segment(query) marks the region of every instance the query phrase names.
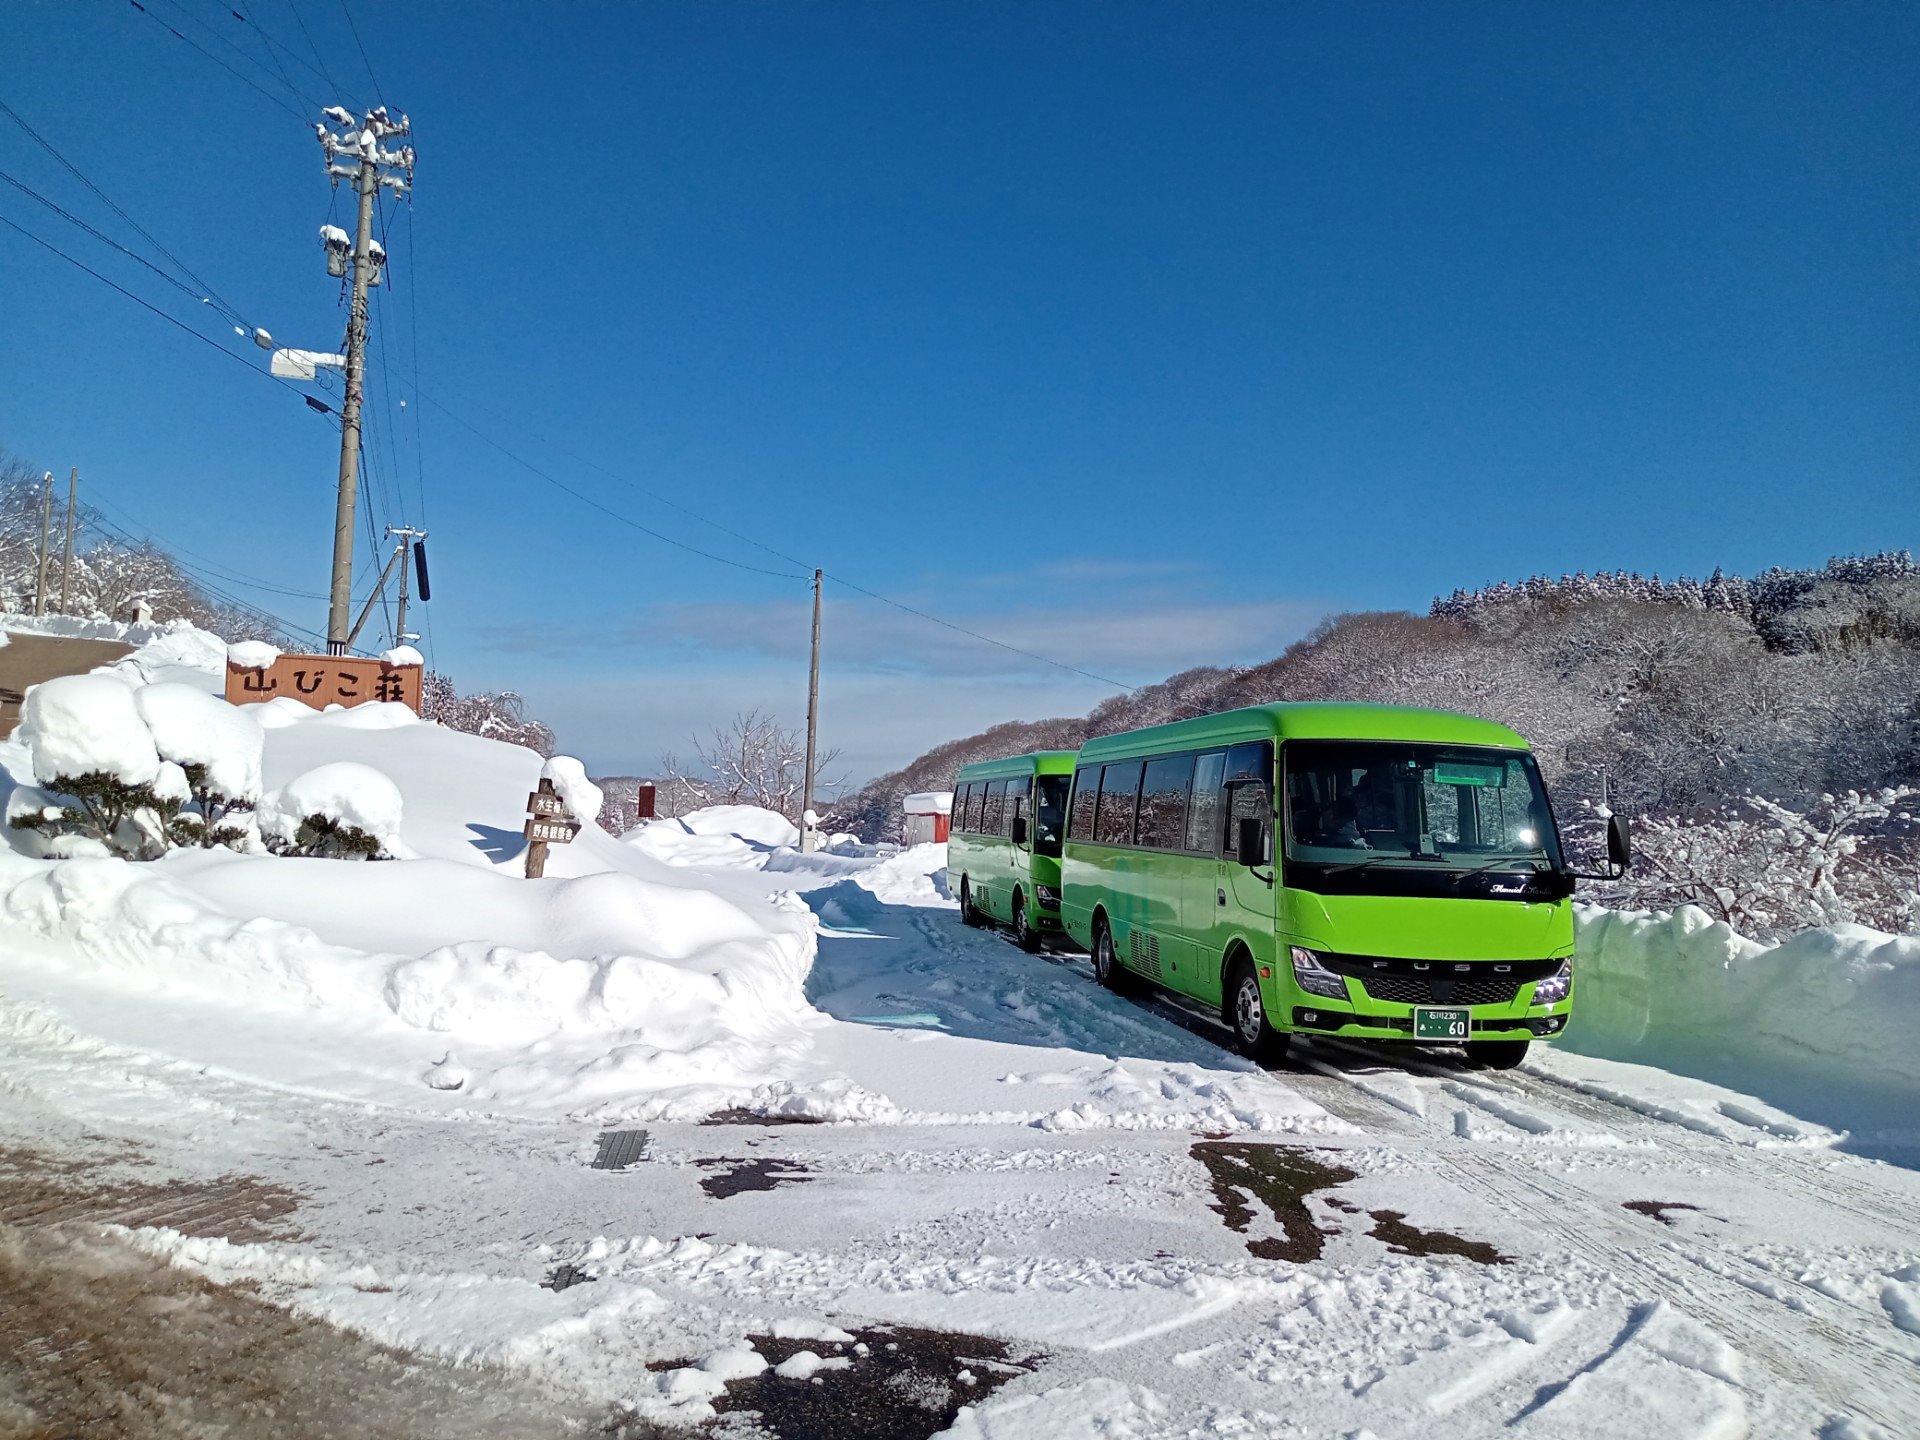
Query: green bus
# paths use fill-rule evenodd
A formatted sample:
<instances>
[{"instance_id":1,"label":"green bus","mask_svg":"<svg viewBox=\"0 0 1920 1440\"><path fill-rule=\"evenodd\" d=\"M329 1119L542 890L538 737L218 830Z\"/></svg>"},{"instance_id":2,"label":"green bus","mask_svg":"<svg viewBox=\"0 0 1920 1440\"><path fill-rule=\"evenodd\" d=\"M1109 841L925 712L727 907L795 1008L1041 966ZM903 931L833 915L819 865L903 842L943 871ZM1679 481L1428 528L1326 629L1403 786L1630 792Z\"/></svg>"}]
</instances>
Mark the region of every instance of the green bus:
<instances>
[{"instance_id":1,"label":"green bus","mask_svg":"<svg viewBox=\"0 0 1920 1440\"><path fill-rule=\"evenodd\" d=\"M1009 924L1022 948L1038 950L1048 935L1060 933L1060 868L1068 793L1077 758L1074 751L1036 753L962 766L955 784L948 844L948 874L966 923L979 926L995 921Z\"/></svg>"},{"instance_id":2,"label":"green bus","mask_svg":"<svg viewBox=\"0 0 1920 1440\"><path fill-rule=\"evenodd\" d=\"M1268 1065L1283 1059L1291 1034L1463 1044L1471 1058L1497 1069L1520 1064L1532 1039L1558 1035L1567 1023L1573 985L1573 881L1537 766L1522 736L1493 722L1438 711L1354 704L1278 704L1244 709L1091 740L1078 753L1062 866L1062 917L1068 936L1091 952L1097 979L1116 990L1139 977L1219 1012L1243 1054ZM1607 831L1610 862L1624 869L1629 851L1626 825L1616 817Z\"/></svg>"}]
</instances>

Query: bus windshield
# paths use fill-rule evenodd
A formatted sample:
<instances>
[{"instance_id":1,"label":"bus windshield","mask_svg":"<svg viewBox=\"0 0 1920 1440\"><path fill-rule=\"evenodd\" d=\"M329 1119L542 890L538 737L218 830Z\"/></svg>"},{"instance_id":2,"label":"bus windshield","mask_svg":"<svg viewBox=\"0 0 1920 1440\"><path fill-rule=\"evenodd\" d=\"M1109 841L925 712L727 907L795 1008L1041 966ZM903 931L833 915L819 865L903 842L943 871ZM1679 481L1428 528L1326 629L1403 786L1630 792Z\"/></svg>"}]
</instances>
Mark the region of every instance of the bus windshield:
<instances>
[{"instance_id":1,"label":"bus windshield","mask_svg":"<svg viewBox=\"0 0 1920 1440\"><path fill-rule=\"evenodd\" d=\"M1557 871L1563 868L1558 838L1535 762L1525 751L1438 744L1379 741L1295 741L1285 747L1287 860L1325 872L1384 867L1460 870Z\"/></svg>"},{"instance_id":2,"label":"bus windshield","mask_svg":"<svg viewBox=\"0 0 1920 1440\"><path fill-rule=\"evenodd\" d=\"M1034 779L1034 830L1033 847L1036 855L1061 857L1065 822L1067 797L1072 777L1065 775L1040 775Z\"/></svg>"}]
</instances>

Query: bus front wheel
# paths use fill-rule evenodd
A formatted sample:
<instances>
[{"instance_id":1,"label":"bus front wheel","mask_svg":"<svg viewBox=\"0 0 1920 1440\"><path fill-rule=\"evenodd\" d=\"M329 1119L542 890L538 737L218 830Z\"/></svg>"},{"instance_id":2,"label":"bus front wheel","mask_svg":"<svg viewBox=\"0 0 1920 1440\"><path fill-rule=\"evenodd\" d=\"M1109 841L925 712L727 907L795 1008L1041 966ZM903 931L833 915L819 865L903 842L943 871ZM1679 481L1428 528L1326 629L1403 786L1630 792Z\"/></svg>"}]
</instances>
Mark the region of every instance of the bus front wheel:
<instances>
[{"instance_id":1,"label":"bus front wheel","mask_svg":"<svg viewBox=\"0 0 1920 1440\"><path fill-rule=\"evenodd\" d=\"M1034 952L1040 949L1040 937L1031 924L1024 895L1016 890L1013 902L1013 928L1015 941L1023 950Z\"/></svg>"},{"instance_id":2,"label":"bus front wheel","mask_svg":"<svg viewBox=\"0 0 1920 1440\"><path fill-rule=\"evenodd\" d=\"M1117 993L1124 993L1128 988L1128 974L1119 964L1110 929L1104 917L1098 917L1095 922L1092 952L1092 960L1095 977L1102 986Z\"/></svg>"},{"instance_id":3,"label":"bus front wheel","mask_svg":"<svg viewBox=\"0 0 1920 1440\"><path fill-rule=\"evenodd\" d=\"M1264 1068L1273 1068L1284 1061L1289 1045L1289 1035L1274 1029L1268 1021L1256 971L1251 960L1243 955L1232 967L1226 992L1228 1022L1233 1032L1238 1051Z\"/></svg>"},{"instance_id":4,"label":"bus front wheel","mask_svg":"<svg viewBox=\"0 0 1920 1440\"><path fill-rule=\"evenodd\" d=\"M961 884L959 899L962 922L966 925L977 928L984 924L984 917L973 902L969 881L963 877Z\"/></svg>"},{"instance_id":5,"label":"bus front wheel","mask_svg":"<svg viewBox=\"0 0 1920 1440\"><path fill-rule=\"evenodd\" d=\"M1516 1068L1521 1064L1528 1052L1530 1041L1523 1040L1496 1040L1468 1042L1464 1047L1469 1060L1486 1068L1498 1070L1508 1070Z\"/></svg>"}]
</instances>

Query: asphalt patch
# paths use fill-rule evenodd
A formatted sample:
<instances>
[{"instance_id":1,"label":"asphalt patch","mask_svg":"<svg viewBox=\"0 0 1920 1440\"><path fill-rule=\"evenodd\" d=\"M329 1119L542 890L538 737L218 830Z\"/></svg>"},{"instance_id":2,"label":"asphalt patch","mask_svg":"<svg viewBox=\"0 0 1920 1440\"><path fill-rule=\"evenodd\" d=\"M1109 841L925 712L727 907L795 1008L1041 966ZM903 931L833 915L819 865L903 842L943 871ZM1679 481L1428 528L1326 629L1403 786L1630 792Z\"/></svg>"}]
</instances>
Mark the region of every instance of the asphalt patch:
<instances>
[{"instance_id":1,"label":"asphalt patch","mask_svg":"<svg viewBox=\"0 0 1920 1440\"><path fill-rule=\"evenodd\" d=\"M986 1337L912 1327L855 1330L852 1345L754 1335L748 1341L774 1368L802 1350L851 1360L851 1368L826 1371L809 1380L783 1379L769 1370L760 1376L728 1383L726 1393L712 1402L719 1415L757 1416L758 1427L779 1440L925 1440L950 1428L963 1406L978 1404L1011 1379L1031 1371L1044 1356L1016 1353L1004 1342Z\"/></svg>"},{"instance_id":2,"label":"asphalt patch","mask_svg":"<svg viewBox=\"0 0 1920 1440\"><path fill-rule=\"evenodd\" d=\"M1354 1171L1315 1159L1307 1152L1287 1147L1227 1142L1202 1142L1193 1146L1190 1154L1208 1170L1215 1199L1212 1207L1232 1231L1246 1233L1256 1216L1248 1195L1265 1205L1284 1234L1280 1237L1268 1236L1247 1240L1247 1250L1257 1258L1305 1263L1320 1258L1326 1236L1306 1207L1309 1195L1358 1179Z\"/></svg>"},{"instance_id":3,"label":"asphalt patch","mask_svg":"<svg viewBox=\"0 0 1920 1440\"><path fill-rule=\"evenodd\" d=\"M1646 1216L1670 1227L1676 1224L1668 1212L1677 1211L1690 1211L1703 1214L1698 1206L1683 1202L1665 1202L1649 1200L1623 1201L1624 1208Z\"/></svg>"},{"instance_id":4,"label":"asphalt patch","mask_svg":"<svg viewBox=\"0 0 1920 1440\"><path fill-rule=\"evenodd\" d=\"M701 1187L713 1198L725 1198L749 1191L770 1191L783 1184L809 1183L811 1178L805 1167L794 1162L770 1158L748 1159L717 1157L696 1161L703 1168L731 1167L701 1180Z\"/></svg>"},{"instance_id":5,"label":"asphalt patch","mask_svg":"<svg viewBox=\"0 0 1920 1440\"><path fill-rule=\"evenodd\" d=\"M1473 1241L1444 1231L1419 1229L1406 1223L1403 1213L1385 1209L1369 1212L1375 1224L1370 1234L1386 1243L1392 1253L1417 1256L1456 1255L1484 1265L1508 1264L1510 1259L1485 1242Z\"/></svg>"},{"instance_id":6,"label":"asphalt patch","mask_svg":"<svg viewBox=\"0 0 1920 1440\"><path fill-rule=\"evenodd\" d=\"M592 1283L598 1278L579 1269L570 1263L563 1263L552 1268L542 1283L542 1287L556 1292L563 1291L577 1284Z\"/></svg>"}]
</instances>

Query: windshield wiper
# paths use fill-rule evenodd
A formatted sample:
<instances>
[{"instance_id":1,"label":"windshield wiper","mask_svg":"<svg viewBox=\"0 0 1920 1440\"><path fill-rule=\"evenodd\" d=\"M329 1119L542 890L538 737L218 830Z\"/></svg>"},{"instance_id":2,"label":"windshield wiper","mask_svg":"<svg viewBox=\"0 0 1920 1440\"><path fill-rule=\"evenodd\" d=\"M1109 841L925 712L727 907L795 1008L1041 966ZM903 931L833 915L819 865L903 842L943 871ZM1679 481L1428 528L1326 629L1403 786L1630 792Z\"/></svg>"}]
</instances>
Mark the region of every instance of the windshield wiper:
<instances>
[{"instance_id":1,"label":"windshield wiper","mask_svg":"<svg viewBox=\"0 0 1920 1440\"><path fill-rule=\"evenodd\" d=\"M1414 850L1405 854L1378 852L1354 861L1326 864L1322 875L1331 875L1365 868L1389 861L1415 860L1444 863L1439 855L1424 855Z\"/></svg>"},{"instance_id":2,"label":"windshield wiper","mask_svg":"<svg viewBox=\"0 0 1920 1440\"><path fill-rule=\"evenodd\" d=\"M1537 861L1524 858L1504 857L1462 871L1453 878L1452 884L1457 887L1470 878L1502 867L1521 872L1522 865L1530 867L1524 871L1530 884L1538 876L1551 872L1550 868Z\"/></svg>"}]
</instances>

